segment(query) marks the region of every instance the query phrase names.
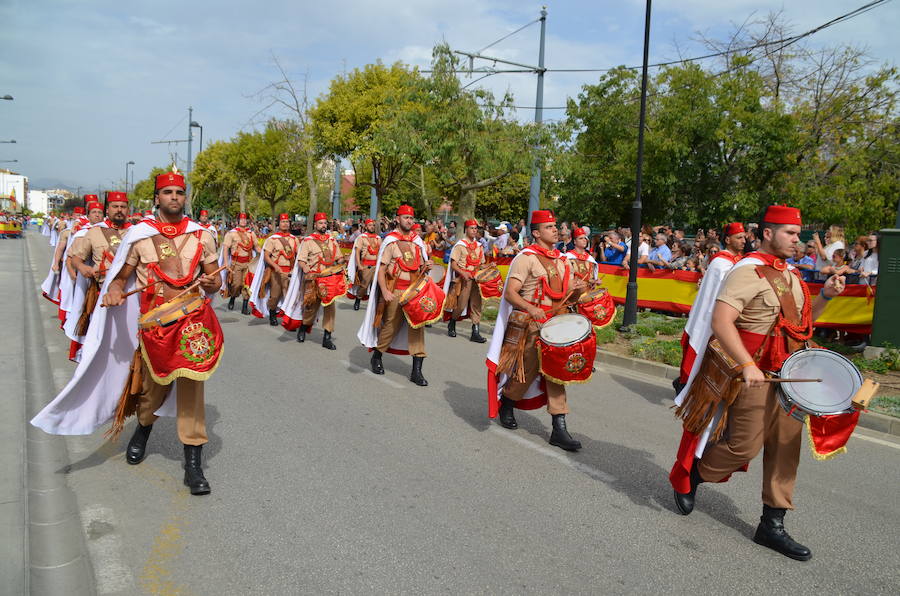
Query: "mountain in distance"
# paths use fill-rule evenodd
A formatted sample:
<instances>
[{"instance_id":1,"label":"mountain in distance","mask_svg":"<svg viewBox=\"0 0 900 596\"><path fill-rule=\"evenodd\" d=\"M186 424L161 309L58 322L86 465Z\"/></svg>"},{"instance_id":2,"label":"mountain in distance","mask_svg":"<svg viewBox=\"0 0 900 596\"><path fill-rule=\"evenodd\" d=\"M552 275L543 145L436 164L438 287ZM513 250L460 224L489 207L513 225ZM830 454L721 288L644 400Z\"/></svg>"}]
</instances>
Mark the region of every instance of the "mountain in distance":
<instances>
[{"instance_id":1,"label":"mountain in distance","mask_svg":"<svg viewBox=\"0 0 900 596\"><path fill-rule=\"evenodd\" d=\"M77 189L77 185L73 185L58 179L50 178L37 178L31 179L31 177L28 181L29 189L33 190L56 189L64 189L73 192Z\"/></svg>"}]
</instances>

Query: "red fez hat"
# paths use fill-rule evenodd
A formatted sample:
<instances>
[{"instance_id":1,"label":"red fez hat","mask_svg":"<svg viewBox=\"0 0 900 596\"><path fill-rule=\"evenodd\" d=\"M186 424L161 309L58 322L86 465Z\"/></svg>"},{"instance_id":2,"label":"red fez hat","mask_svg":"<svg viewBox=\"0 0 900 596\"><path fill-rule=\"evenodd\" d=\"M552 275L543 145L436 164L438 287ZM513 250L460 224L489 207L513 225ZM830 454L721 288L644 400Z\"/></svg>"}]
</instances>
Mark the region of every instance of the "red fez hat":
<instances>
[{"instance_id":1,"label":"red fez hat","mask_svg":"<svg viewBox=\"0 0 900 596\"><path fill-rule=\"evenodd\" d=\"M414 212L413 208L409 205L401 205L397 211L397 215L400 216L405 215L414 216Z\"/></svg>"},{"instance_id":2,"label":"red fez hat","mask_svg":"<svg viewBox=\"0 0 900 596\"><path fill-rule=\"evenodd\" d=\"M799 209L790 207L783 205L770 205L767 209L763 218L763 223L797 225L802 225L801 215Z\"/></svg>"},{"instance_id":3,"label":"red fez hat","mask_svg":"<svg viewBox=\"0 0 900 596\"><path fill-rule=\"evenodd\" d=\"M204 216L208 216L208 210L202 209L204 210L200 210L199 214L201 217Z\"/></svg>"},{"instance_id":4,"label":"red fez hat","mask_svg":"<svg viewBox=\"0 0 900 596\"><path fill-rule=\"evenodd\" d=\"M97 195L93 194L88 194L83 196L83 201L85 205L90 202L93 201L99 201L99 197Z\"/></svg>"},{"instance_id":5,"label":"red fez hat","mask_svg":"<svg viewBox=\"0 0 900 596\"><path fill-rule=\"evenodd\" d=\"M417 231L422 229L422 226L418 223L414 223L411 229L413 231Z\"/></svg>"},{"instance_id":6,"label":"red fez hat","mask_svg":"<svg viewBox=\"0 0 900 596\"><path fill-rule=\"evenodd\" d=\"M248 218L247 213L243 212L242 212L238 214L238 218L240 219L243 218L247 219Z\"/></svg>"},{"instance_id":7,"label":"red fez hat","mask_svg":"<svg viewBox=\"0 0 900 596\"><path fill-rule=\"evenodd\" d=\"M289 216L287 213L283 213L279 215L279 221L289 221Z\"/></svg>"},{"instance_id":8,"label":"red fez hat","mask_svg":"<svg viewBox=\"0 0 900 596\"><path fill-rule=\"evenodd\" d=\"M77 206L73 208L73 214L76 215L84 215L85 211L83 207Z\"/></svg>"},{"instance_id":9,"label":"red fez hat","mask_svg":"<svg viewBox=\"0 0 900 596\"><path fill-rule=\"evenodd\" d=\"M178 186L182 188L186 188L184 176L180 174L174 166L173 167L172 171L160 174L156 177L155 184L155 189L157 190L169 186Z\"/></svg>"},{"instance_id":10,"label":"red fez hat","mask_svg":"<svg viewBox=\"0 0 900 596\"><path fill-rule=\"evenodd\" d=\"M327 217L325 213L320 212L316 212L314 216L314 222L319 222L317 221L323 220L327 221Z\"/></svg>"},{"instance_id":11,"label":"red fez hat","mask_svg":"<svg viewBox=\"0 0 900 596\"><path fill-rule=\"evenodd\" d=\"M587 236L587 230L583 228L579 227L580 228L575 228L572 234L572 239L577 238L583 236Z\"/></svg>"},{"instance_id":12,"label":"red fez hat","mask_svg":"<svg viewBox=\"0 0 900 596\"><path fill-rule=\"evenodd\" d=\"M128 202L127 194L125 192L117 191L111 191L107 193L106 203L108 204L112 202Z\"/></svg>"},{"instance_id":13,"label":"red fez hat","mask_svg":"<svg viewBox=\"0 0 900 596\"><path fill-rule=\"evenodd\" d=\"M87 205L87 211L89 212L95 209L102 211L103 211L103 207L99 202L93 201Z\"/></svg>"},{"instance_id":14,"label":"red fez hat","mask_svg":"<svg viewBox=\"0 0 900 596\"><path fill-rule=\"evenodd\" d=\"M548 210L534 210L531 215L531 224L553 223L557 222L552 212Z\"/></svg>"},{"instance_id":15,"label":"red fez hat","mask_svg":"<svg viewBox=\"0 0 900 596\"><path fill-rule=\"evenodd\" d=\"M367 219L364 221L364 225L367 225L371 223L375 223L373 219Z\"/></svg>"},{"instance_id":16,"label":"red fez hat","mask_svg":"<svg viewBox=\"0 0 900 596\"><path fill-rule=\"evenodd\" d=\"M473 219L469 219L471 220L466 220L464 223L464 227L469 228L467 227L473 226L477 227L479 224L478 220Z\"/></svg>"},{"instance_id":17,"label":"red fez hat","mask_svg":"<svg viewBox=\"0 0 900 596\"><path fill-rule=\"evenodd\" d=\"M736 234L745 232L742 222L734 222L726 225L725 227L724 234L727 237Z\"/></svg>"}]
</instances>

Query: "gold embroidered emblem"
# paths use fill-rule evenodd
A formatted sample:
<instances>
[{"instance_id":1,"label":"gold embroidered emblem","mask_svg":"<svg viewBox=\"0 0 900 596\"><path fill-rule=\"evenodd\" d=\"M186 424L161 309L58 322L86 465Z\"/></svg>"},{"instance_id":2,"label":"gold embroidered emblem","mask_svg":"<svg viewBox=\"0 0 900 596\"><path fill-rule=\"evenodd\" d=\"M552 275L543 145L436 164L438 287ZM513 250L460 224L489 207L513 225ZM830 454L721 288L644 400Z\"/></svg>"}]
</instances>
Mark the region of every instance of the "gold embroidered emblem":
<instances>
[{"instance_id":1,"label":"gold embroidered emblem","mask_svg":"<svg viewBox=\"0 0 900 596\"><path fill-rule=\"evenodd\" d=\"M178 255L172 248L168 242L164 242L159 244L161 256L166 258L175 257Z\"/></svg>"},{"instance_id":2,"label":"gold embroidered emblem","mask_svg":"<svg viewBox=\"0 0 900 596\"><path fill-rule=\"evenodd\" d=\"M420 304L421 309L425 312L430 314L436 310L436 303L434 299L428 296L426 296L421 299Z\"/></svg>"},{"instance_id":3,"label":"gold embroidered emblem","mask_svg":"<svg viewBox=\"0 0 900 596\"><path fill-rule=\"evenodd\" d=\"M583 370L587 363L587 359L580 353L573 353L568 358L565 367L568 372L575 374Z\"/></svg>"},{"instance_id":4,"label":"gold embroidered emblem","mask_svg":"<svg viewBox=\"0 0 900 596\"><path fill-rule=\"evenodd\" d=\"M555 267L554 267L547 270L548 277L554 277L558 275L558 273Z\"/></svg>"},{"instance_id":5,"label":"gold embroidered emblem","mask_svg":"<svg viewBox=\"0 0 900 596\"><path fill-rule=\"evenodd\" d=\"M404 251L403 254L403 259L406 261L412 261L413 257L412 253L408 251Z\"/></svg>"},{"instance_id":6,"label":"gold embroidered emblem","mask_svg":"<svg viewBox=\"0 0 900 596\"><path fill-rule=\"evenodd\" d=\"M114 247L120 244L121 240L118 236L114 236L110 239L109 243L110 247Z\"/></svg>"},{"instance_id":7,"label":"gold embroidered emblem","mask_svg":"<svg viewBox=\"0 0 900 596\"><path fill-rule=\"evenodd\" d=\"M776 278L773 283L774 288L778 297L786 294L790 291L785 282L782 278Z\"/></svg>"}]
</instances>

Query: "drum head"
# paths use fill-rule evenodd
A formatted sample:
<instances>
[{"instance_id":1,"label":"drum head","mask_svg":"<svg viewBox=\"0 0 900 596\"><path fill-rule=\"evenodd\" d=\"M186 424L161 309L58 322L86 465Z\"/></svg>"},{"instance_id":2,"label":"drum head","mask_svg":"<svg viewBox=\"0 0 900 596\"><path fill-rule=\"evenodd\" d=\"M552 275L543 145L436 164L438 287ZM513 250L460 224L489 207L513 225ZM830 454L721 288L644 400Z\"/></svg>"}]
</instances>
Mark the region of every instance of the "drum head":
<instances>
[{"instance_id":1,"label":"drum head","mask_svg":"<svg viewBox=\"0 0 900 596\"><path fill-rule=\"evenodd\" d=\"M820 383L781 383L780 388L791 401L806 412L817 415L823 415L840 413L850 408L852 397L862 385L862 378L860 372L850 360L835 352L823 349L806 349L795 352L785 362L779 375L784 378L820 378L824 380Z\"/></svg>"},{"instance_id":2,"label":"drum head","mask_svg":"<svg viewBox=\"0 0 900 596\"><path fill-rule=\"evenodd\" d=\"M435 282L439 284L443 281L446 271L445 267L439 264L433 263L431 268L428 272L428 274Z\"/></svg>"},{"instance_id":3,"label":"drum head","mask_svg":"<svg viewBox=\"0 0 900 596\"><path fill-rule=\"evenodd\" d=\"M568 313L554 316L542 325L540 332L540 337L543 342L552 346L567 346L582 340L593 332L592 324L588 318L580 314Z\"/></svg>"}]
</instances>

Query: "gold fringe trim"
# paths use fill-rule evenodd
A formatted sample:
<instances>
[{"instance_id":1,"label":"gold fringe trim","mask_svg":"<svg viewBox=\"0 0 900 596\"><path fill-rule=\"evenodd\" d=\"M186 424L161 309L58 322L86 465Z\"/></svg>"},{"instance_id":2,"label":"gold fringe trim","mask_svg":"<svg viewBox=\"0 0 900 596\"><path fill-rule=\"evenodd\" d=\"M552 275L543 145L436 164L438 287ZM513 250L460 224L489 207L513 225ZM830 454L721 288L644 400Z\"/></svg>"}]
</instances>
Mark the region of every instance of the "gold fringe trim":
<instances>
[{"instance_id":1,"label":"gold fringe trim","mask_svg":"<svg viewBox=\"0 0 900 596\"><path fill-rule=\"evenodd\" d=\"M585 384L589 382L593 375L593 369L585 380L566 380L566 381L559 379L547 374L543 371L542 356L540 348L536 346L538 359L538 367L540 374L548 380L560 385L581 384ZM594 361L589 364L593 368Z\"/></svg>"},{"instance_id":2,"label":"gold fringe trim","mask_svg":"<svg viewBox=\"0 0 900 596\"><path fill-rule=\"evenodd\" d=\"M156 375L152 367L143 343L141 340L140 347L142 356L152 379L157 383L161 385L168 385L180 378L186 378L190 380L202 382L208 380L217 369L221 361L221 357L224 351L224 345L220 347L218 356L216 362L210 370L204 373L197 372L187 368L178 368L169 375L165 377L160 377Z\"/></svg>"},{"instance_id":3,"label":"gold fringe trim","mask_svg":"<svg viewBox=\"0 0 900 596\"><path fill-rule=\"evenodd\" d=\"M806 429L811 453L815 460L820 461L825 461L830 460L843 453L847 452L846 446L843 446L831 452L823 454L816 451L810 425L809 424L809 416L807 416L804 425Z\"/></svg>"},{"instance_id":4,"label":"gold fringe trim","mask_svg":"<svg viewBox=\"0 0 900 596\"><path fill-rule=\"evenodd\" d=\"M409 326L413 329L418 329L427 325L435 323L443 319L443 308L437 309L437 313L434 318L430 319L418 324L413 324L410 320L405 310L403 312Z\"/></svg>"}]
</instances>

